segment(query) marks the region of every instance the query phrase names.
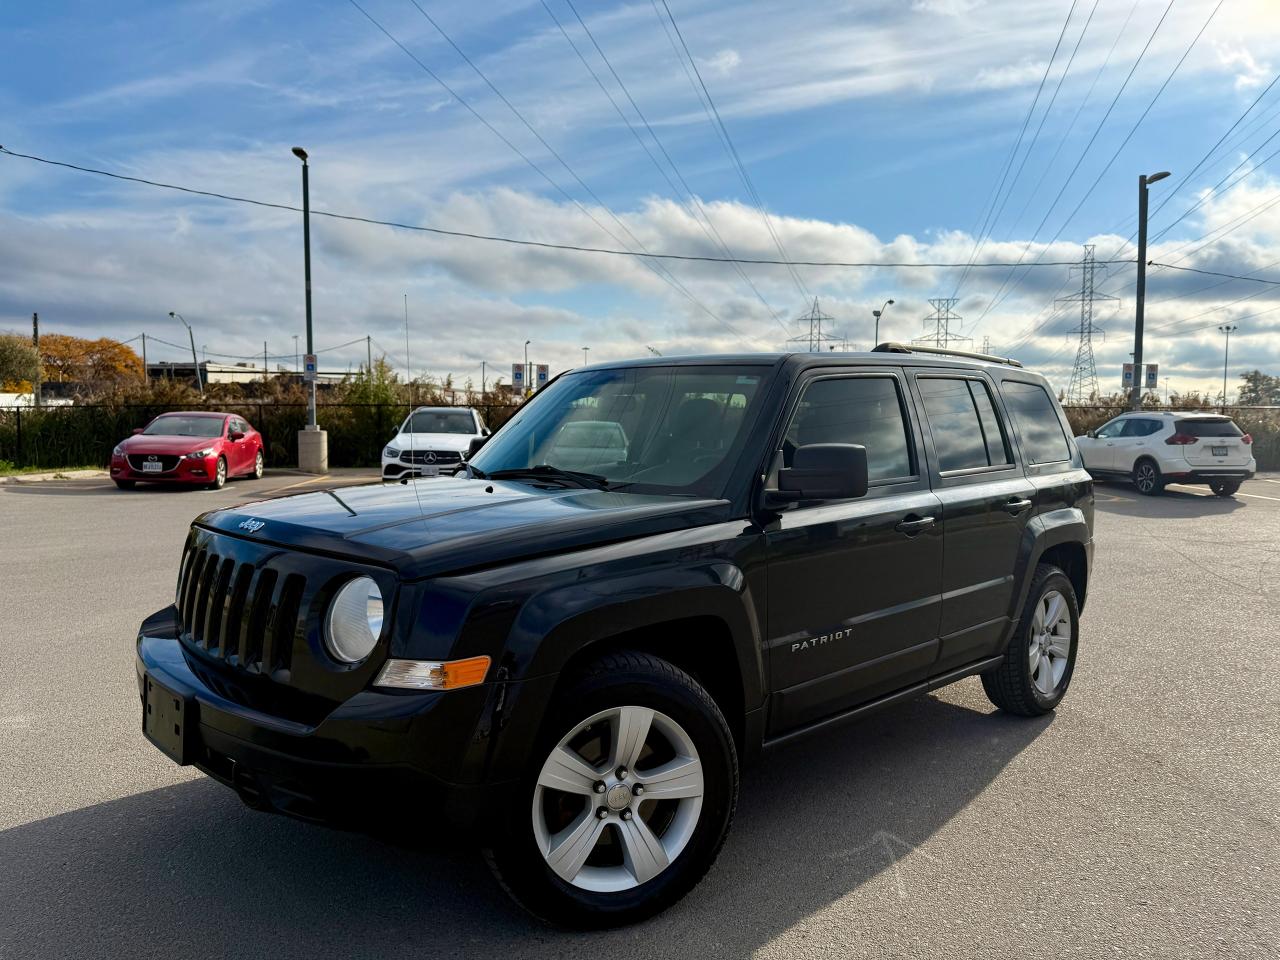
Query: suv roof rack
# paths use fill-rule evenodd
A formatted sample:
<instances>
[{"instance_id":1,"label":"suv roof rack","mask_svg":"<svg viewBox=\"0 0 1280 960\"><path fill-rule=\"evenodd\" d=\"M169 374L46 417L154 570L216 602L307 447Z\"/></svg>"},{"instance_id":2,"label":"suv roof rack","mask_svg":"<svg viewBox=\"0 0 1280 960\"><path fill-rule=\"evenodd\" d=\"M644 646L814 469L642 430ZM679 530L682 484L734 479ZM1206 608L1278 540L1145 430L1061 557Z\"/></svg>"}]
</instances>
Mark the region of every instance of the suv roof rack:
<instances>
[{"instance_id":1,"label":"suv roof rack","mask_svg":"<svg viewBox=\"0 0 1280 960\"><path fill-rule=\"evenodd\" d=\"M896 342L883 342L873 348L872 352L897 353L920 353L936 355L959 357L1003 364L1016 367L1022 367L1021 362L1011 358L968 351L955 350L946 348L909 345Z\"/></svg>"}]
</instances>

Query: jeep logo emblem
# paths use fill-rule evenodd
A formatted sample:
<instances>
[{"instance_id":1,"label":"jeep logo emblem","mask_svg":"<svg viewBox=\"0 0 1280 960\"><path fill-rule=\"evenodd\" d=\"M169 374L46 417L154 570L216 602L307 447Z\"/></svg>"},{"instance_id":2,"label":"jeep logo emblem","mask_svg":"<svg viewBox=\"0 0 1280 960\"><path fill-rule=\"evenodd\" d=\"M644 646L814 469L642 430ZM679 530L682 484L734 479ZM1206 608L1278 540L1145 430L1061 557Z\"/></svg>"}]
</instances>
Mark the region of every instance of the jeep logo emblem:
<instances>
[{"instance_id":1,"label":"jeep logo emblem","mask_svg":"<svg viewBox=\"0 0 1280 960\"><path fill-rule=\"evenodd\" d=\"M256 532L265 526L265 521L250 518L243 521L239 524L239 528L252 533Z\"/></svg>"}]
</instances>

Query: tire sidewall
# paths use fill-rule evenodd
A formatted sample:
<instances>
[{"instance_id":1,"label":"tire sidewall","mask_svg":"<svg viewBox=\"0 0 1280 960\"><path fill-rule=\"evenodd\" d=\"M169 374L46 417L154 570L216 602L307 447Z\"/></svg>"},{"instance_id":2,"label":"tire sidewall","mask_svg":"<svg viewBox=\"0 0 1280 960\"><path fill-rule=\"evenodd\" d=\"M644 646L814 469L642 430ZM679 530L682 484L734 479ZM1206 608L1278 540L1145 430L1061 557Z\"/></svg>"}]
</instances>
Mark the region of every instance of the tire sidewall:
<instances>
[{"instance_id":1,"label":"tire sidewall","mask_svg":"<svg viewBox=\"0 0 1280 960\"><path fill-rule=\"evenodd\" d=\"M261 449L256 454L254 467L252 475L255 479L259 479L263 476L265 464L264 463L264 459Z\"/></svg>"},{"instance_id":2,"label":"tire sidewall","mask_svg":"<svg viewBox=\"0 0 1280 960\"><path fill-rule=\"evenodd\" d=\"M1073 675L1078 649L1080 631L1078 603L1072 583L1064 573L1055 567L1049 569L1034 583L1013 642L1018 644L1023 682L1029 696L1039 709L1046 712L1054 709L1065 695ZM1071 644L1067 665L1062 678L1052 695L1047 697L1039 691L1032 679L1027 655L1034 612L1044 595L1054 589L1066 600L1071 631Z\"/></svg>"},{"instance_id":3,"label":"tire sidewall","mask_svg":"<svg viewBox=\"0 0 1280 960\"><path fill-rule=\"evenodd\" d=\"M726 722L708 696L699 697L695 690L637 670L634 674L592 675L572 685L559 696L541 731L512 808L502 827L501 839L488 850L503 881L520 902L535 915L558 924L582 928L615 926L647 918L678 900L698 882L716 856L728 830L736 799L738 775L736 752ZM538 847L532 830L533 800L537 777L546 758L568 732L592 715L623 705L647 707L661 712L681 726L693 741L703 768L705 790L697 827L683 850L662 874L643 884L620 893L597 893L576 888L552 872Z\"/></svg>"},{"instance_id":4,"label":"tire sidewall","mask_svg":"<svg viewBox=\"0 0 1280 960\"><path fill-rule=\"evenodd\" d=\"M214 479L210 485L212 489L220 489L225 485L227 477L227 468L225 458L219 456L215 469Z\"/></svg>"}]
</instances>

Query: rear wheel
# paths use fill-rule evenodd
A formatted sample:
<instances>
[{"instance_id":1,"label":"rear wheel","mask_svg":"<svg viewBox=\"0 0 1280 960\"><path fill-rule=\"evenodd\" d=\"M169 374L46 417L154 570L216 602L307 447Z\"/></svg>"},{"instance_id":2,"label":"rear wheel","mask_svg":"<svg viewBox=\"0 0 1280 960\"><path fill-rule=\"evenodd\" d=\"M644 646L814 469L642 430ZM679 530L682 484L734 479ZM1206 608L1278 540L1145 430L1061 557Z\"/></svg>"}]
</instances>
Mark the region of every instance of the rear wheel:
<instances>
[{"instance_id":1,"label":"rear wheel","mask_svg":"<svg viewBox=\"0 0 1280 960\"><path fill-rule=\"evenodd\" d=\"M227 463L225 457L220 456L217 461L213 480L209 483L208 488L214 490L220 489L225 485L227 478Z\"/></svg>"},{"instance_id":2,"label":"rear wheel","mask_svg":"<svg viewBox=\"0 0 1280 960\"><path fill-rule=\"evenodd\" d=\"M1025 716L1037 716L1052 711L1066 693L1074 668L1079 628L1078 602L1070 579L1057 567L1047 564L1037 566L1022 614L1001 664L981 675L984 690L993 704L1008 712Z\"/></svg>"},{"instance_id":3,"label":"rear wheel","mask_svg":"<svg viewBox=\"0 0 1280 960\"><path fill-rule=\"evenodd\" d=\"M1241 485L1239 481L1227 480L1216 480L1210 482L1210 489L1216 495L1223 498L1232 497L1239 489Z\"/></svg>"},{"instance_id":4,"label":"rear wheel","mask_svg":"<svg viewBox=\"0 0 1280 960\"><path fill-rule=\"evenodd\" d=\"M652 916L685 895L709 869L726 837L736 801L739 767L727 723L713 699L690 676L664 660L643 653L617 653L599 659L557 699L500 838L485 854L500 882L523 907L544 920L568 926L588 928L619 926Z\"/></svg>"},{"instance_id":5,"label":"rear wheel","mask_svg":"<svg viewBox=\"0 0 1280 960\"><path fill-rule=\"evenodd\" d=\"M1137 461L1133 470L1133 482L1139 493L1149 496L1160 495L1164 489L1164 480L1157 464L1148 457Z\"/></svg>"},{"instance_id":6,"label":"rear wheel","mask_svg":"<svg viewBox=\"0 0 1280 960\"><path fill-rule=\"evenodd\" d=\"M117 487L122 490L131 490L135 488L137 482L130 480L124 480L118 479L114 481Z\"/></svg>"}]
</instances>

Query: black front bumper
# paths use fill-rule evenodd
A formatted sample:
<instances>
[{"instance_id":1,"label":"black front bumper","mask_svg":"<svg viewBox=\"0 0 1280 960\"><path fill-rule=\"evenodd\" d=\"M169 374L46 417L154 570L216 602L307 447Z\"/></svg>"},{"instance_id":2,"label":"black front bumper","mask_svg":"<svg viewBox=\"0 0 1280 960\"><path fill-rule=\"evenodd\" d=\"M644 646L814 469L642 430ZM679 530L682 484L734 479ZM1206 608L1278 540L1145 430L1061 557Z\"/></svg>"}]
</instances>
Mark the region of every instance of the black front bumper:
<instances>
[{"instance_id":1,"label":"black front bumper","mask_svg":"<svg viewBox=\"0 0 1280 960\"><path fill-rule=\"evenodd\" d=\"M349 828L373 830L400 823L428 824L466 831L487 817L486 798L499 792L486 785L488 736L497 689L492 683L450 692L363 691L339 706L313 727L233 702L194 673L178 638L173 607L145 620L137 640L136 667L139 692L145 711L149 677L153 698L161 690L182 702L177 706L183 729L178 737L157 738L154 728L147 738L178 762L192 765L235 790L249 806ZM169 710L166 702L166 726L178 731Z\"/></svg>"}]
</instances>

